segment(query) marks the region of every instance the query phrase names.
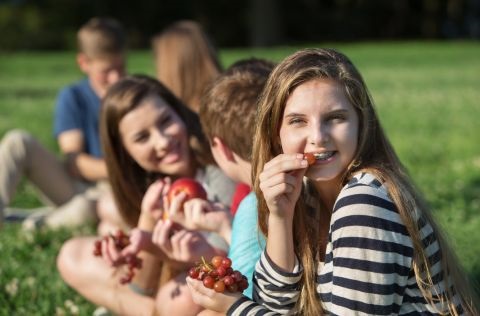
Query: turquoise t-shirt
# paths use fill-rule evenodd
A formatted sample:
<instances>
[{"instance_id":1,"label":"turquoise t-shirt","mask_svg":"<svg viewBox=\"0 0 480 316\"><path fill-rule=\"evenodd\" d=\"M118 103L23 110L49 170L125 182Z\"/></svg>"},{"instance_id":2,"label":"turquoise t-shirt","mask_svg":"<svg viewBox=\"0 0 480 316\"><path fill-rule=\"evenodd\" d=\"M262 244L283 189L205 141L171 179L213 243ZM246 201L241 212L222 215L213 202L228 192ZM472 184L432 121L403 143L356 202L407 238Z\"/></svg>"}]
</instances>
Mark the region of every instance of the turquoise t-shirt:
<instances>
[{"instance_id":1,"label":"turquoise t-shirt","mask_svg":"<svg viewBox=\"0 0 480 316\"><path fill-rule=\"evenodd\" d=\"M241 202L235 215L232 226L231 242L228 257L233 261L233 269L238 270L248 278L249 286L243 293L247 297L252 298L253 282L253 273L257 262L260 258L262 252L265 247L265 240L263 235L259 232L257 223L258 223L257 201L254 192L250 192Z\"/></svg>"}]
</instances>

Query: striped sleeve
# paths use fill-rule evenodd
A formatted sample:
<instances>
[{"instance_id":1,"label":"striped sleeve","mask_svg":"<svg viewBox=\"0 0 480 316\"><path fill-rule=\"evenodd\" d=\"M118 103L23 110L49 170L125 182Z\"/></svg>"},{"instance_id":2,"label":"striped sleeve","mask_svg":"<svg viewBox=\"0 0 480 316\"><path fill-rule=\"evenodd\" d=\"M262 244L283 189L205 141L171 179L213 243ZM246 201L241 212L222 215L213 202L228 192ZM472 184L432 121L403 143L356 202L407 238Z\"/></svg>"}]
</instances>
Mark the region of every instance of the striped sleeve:
<instances>
[{"instance_id":1,"label":"striped sleeve","mask_svg":"<svg viewBox=\"0 0 480 316\"><path fill-rule=\"evenodd\" d=\"M296 257L296 264L293 272L289 273L280 270L271 260L265 250L262 254L260 259L257 263L255 270L253 282L254 283L253 296L254 301L249 300L245 296L238 300L228 311L226 315L282 315L289 314L295 305L299 295L299 290L298 285L301 278L302 269Z\"/></svg>"},{"instance_id":2,"label":"striped sleeve","mask_svg":"<svg viewBox=\"0 0 480 316\"><path fill-rule=\"evenodd\" d=\"M331 271L321 277L331 280L329 288L326 292L321 293L322 300L330 313L337 315L345 315L354 313L362 315L384 315L397 314L401 306L411 267L413 252L413 247L407 231L394 205L382 189L374 185L358 184L344 188L338 198L332 214L330 237L331 243L326 255L325 265L330 267Z\"/></svg>"}]
</instances>

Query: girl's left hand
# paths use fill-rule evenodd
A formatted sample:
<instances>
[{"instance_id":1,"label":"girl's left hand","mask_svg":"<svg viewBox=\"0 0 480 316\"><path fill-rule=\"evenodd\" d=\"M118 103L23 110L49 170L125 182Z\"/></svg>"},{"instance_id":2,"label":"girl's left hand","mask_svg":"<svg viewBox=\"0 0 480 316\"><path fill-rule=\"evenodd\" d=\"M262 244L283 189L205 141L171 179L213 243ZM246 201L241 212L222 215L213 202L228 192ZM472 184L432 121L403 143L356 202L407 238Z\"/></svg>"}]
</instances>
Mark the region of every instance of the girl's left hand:
<instances>
[{"instance_id":1,"label":"girl's left hand","mask_svg":"<svg viewBox=\"0 0 480 316\"><path fill-rule=\"evenodd\" d=\"M184 221L183 225L189 229L210 231L219 233L221 228L226 225L231 226L230 224L232 220L230 213L226 207L220 203L214 203L207 200L197 198L195 199L190 199L184 203Z\"/></svg>"},{"instance_id":2,"label":"girl's left hand","mask_svg":"<svg viewBox=\"0 0 480 316\"><path fill-rule=\"evenodd\" d=\"M153 243L157 245L169 259L176 261L188 263L193 263L199 261L202 256L207 257L213 256L217 253L216 251L199 232L187 230L179 227L175 227L175 223L169 220L164 221L160 219L157 223L153 232L152 239Z\"/></svg>"},{"instance_id":3,"label":"girl's left hand","mask_svg":"<svg viewBox=\"0 0 480 316\"><path fill-rule=\"evenodd\" d=\"M226 315L227 310L243 295L239 293L229 293L231 292L219 293L211 289L207 288L203 285L202 281L193 279L187 276L186 281L191 293L194 302L199 305L207 309L215 311Z\"/></svg>"},{"instance_id":4,"label":"girl's left hand","mask_svg":"<svg viewBox=\"0 0 480 316\"><path fill-rule=\"evenodd\" d=\"M148 215L152 217L155 221L161 218L166 207L164 204L165 198L167 195L170 188L171 182L170 178L166 177L163 179L159 179L152 183L148 188L142 200L141 206L141 210L142 214Z\"/></svg>"}]
</instances>

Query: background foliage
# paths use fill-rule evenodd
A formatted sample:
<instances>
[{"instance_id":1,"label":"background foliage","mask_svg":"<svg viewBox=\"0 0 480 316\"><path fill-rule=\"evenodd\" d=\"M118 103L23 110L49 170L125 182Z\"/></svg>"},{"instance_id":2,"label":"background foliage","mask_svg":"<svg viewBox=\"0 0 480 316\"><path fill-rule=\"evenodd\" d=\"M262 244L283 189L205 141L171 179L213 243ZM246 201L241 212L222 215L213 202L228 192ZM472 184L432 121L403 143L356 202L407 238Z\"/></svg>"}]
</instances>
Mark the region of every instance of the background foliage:
<instances>
[{"instance_id":1,"label":"background foliage","mask_svg":"<svg viewBox=\"0 0 480 316\"><path fill-rule=\"evenodd\" d=\"M392 1L376 0L252 0L240 1L210 0L160 0L156 1L94 0L0 0L0 50L31 49L74 49L74 35L80 26L91 17L98 15L115 17L125 25L129 33L132 48L147 48L151 37L169 24L179 19L193 19L201 23L219 47L264 46L326 41L350 41L367 40L480 38L480 0L396 0Z\"/></svg>"}]
</instances>

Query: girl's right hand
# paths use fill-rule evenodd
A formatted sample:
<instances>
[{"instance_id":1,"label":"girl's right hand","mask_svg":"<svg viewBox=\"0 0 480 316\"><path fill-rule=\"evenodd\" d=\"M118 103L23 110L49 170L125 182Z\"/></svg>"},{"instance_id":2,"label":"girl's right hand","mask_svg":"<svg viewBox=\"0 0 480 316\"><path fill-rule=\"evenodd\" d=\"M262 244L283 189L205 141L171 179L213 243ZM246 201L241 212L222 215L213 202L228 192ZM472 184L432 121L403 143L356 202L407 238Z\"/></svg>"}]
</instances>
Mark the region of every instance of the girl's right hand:
<instances>
[{"instance_id":1,"label":"girl's right hand","mask_svg":"<svg viewBox=\"0 0 480 316\"><path fill-rule=\"evenodd\" d=\"M270 216L275 216L279 218L293 219L295 205L299 197L301 191L303 178L308 166L303 154L280 154L265 164L264 168L259 177L260 183L260 188L263 194L270 212Z\"/></svg>"},{"instance_id":2,"label":"girl's right hand","mask_svg":"<svg viewBox=\"0 0 480 316\"><path fill-rule=\"evenodd\" d=\"M102 255L103 259L108 265L112 266L116 266L120 264L125 262L125 258L130 255L137 255L141 251L146 251L150 253L154 254L161 258L165 257L164 256L160 249L152 243L152 233L136 228L134 228L130 233L129 239L130 243L126 247L119 251L115 246L115 242L111 236L102 239Z\"/></svg>"}]
</instances>

